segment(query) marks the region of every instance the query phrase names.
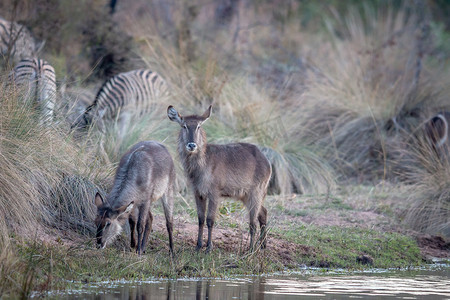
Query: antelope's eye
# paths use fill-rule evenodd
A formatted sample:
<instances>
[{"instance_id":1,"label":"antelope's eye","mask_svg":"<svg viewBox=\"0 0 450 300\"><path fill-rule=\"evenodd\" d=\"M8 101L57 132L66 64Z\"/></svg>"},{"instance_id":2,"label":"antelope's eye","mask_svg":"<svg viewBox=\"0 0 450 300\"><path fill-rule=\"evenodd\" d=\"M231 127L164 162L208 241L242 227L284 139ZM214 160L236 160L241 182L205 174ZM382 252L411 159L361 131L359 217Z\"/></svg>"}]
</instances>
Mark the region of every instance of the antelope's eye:
<instances>
[{"instance_id":1,"label":"antelope's eye","mask_svg":"<svg viewBox=\"0 0 450 300\"><path fill-rule=\"evenodd\" d=\"M185 123L183 126L184 129L187 129L187 125Z\"/></svg>"},{"instance_id":2,"label":"antelope's eye","mask_svg":"<svg viewBox=\"0 0 450 300\"><path fill-rule=\"evenodd\" d=\"M105 225L106 227L110 225L112 223L109 221L107 221Z\"/></svg>"}]
</instances>

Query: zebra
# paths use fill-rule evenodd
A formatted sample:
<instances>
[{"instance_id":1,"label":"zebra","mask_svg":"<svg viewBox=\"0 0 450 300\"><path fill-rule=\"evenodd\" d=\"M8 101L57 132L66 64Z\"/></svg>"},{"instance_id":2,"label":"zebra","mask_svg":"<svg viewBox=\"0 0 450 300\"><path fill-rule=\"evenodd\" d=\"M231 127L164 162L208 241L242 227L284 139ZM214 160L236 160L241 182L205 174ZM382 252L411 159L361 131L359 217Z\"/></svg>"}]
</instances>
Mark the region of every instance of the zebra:
<instances>
[{"instance_id":1,"label":"zebra","mask_svg":"<svg viewBox=\"0 0 450 300\"><path fill-rule=\"evenodd\" d=\"M155 100L163 96L167 95L167 85L164 79L157 73L148 69L139 69L131 71L117 74L106 81L99 90L93 103L86 108L83 114L79 116L71 126L72 129L85 129L90 126L95 122L99 127L103 131L103 120L115 120L117 117L120 132L122 135L132 116L135 113L142 114L148 112Z\"/></svg>"},{"instance_id":2,"label":"zebra","mask_svg":"<svg viewBox=\"0 0 450 300\"><path fill-rule=\"evenodd\" d=\"M37 106L41 112L43 120L48 121L53 120L56 100L56 90L57 92L55 71L53 67L45 60L37 58L21 59L9 76L9 82L14 84L24 92L24 98L29 99L37 104Z\"/></svg>"},{"instance_id":3,"label":"zebra","mask_svg":"<svg viewBox=\"0 0 450 300\"><path fill-rule=\"evenodd\" d=\"M30 57L34 57L39 50L37 50L43 47L43 43L38 45L35 40L30 31L24 26L19 24L15 22L10 22L0 17L0 56L5 60L7 64L12 63L16 63L22 59Z\"/></svg>"}]
</instances>

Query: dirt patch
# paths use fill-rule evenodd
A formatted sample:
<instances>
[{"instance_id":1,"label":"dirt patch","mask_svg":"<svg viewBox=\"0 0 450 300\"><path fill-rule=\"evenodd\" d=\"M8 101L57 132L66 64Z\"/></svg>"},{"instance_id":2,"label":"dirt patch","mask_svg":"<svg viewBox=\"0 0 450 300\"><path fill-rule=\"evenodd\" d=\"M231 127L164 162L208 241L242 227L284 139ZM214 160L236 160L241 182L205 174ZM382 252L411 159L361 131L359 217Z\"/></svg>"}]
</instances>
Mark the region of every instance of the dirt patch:
<instances>
[{"instance_id":1,"label":"dirt patch","mask_svg":"<svg viewBox=\"0 0 450 300\"><path fill-rule=\"evenodd\" d=\"M262 251L270 253L271 258L288 267L295 267L296 256L303 255L314 255L315 249L306 245L301 245L284 240L278 236L273 234L269 234L269 238L267 244L267 249ZM240 255L247 253L250 242L250 237L248 231L240 228L225 228L218 226L214 228L213 237L213 247L228 252L233 252ZM184 220L175 220L174 229L175 227L174 235L175 243L185 244L195 248L197 243L198 225ZM163 216L155 216L153 230L166 235L166 230ZM207 229L205 225L203 240L203 247L206 248L207 234Z\"/></svg>"},{"instance_id":2,"label":"dirt patch","mask_svg":"<svg viewBox=\"0 0 450 300\"><path fill-rule=\"evenodd\" d=\"M450 258L450 241L446 241L443 237L439 236L423 235L417 235L416 239L423 255L427 257L444 258Z\"/></svg>"}]
</instances>

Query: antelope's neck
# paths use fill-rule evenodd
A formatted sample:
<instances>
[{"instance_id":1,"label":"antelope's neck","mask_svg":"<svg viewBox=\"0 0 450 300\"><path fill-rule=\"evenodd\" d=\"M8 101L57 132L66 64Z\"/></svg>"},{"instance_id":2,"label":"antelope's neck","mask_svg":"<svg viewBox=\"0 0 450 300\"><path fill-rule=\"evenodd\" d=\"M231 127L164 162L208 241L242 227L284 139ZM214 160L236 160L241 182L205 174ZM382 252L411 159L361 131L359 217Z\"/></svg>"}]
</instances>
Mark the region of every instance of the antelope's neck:
<instances>
[{"instance_id":1,"label":"antelope's neck","mask_svg":"<svg viewBox=\"0 0 450 300\"><path fill-rule=\"evenodd\" d=\"M186 153L184 146L178 148L180 158L186 173L190 177L195 174L198 175L201 173L203 173L206 167L206 149L202 149L196 153Z\"/></svg>"}]
</instances>

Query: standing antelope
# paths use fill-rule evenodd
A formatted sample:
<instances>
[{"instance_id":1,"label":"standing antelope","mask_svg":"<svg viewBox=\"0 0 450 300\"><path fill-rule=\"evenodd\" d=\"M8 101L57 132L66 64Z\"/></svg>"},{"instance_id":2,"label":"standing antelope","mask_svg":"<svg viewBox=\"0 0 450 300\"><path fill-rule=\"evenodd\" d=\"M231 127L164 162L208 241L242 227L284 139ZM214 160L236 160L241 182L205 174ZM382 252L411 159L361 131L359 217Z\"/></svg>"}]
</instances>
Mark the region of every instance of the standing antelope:
<instances>
[{"instance_id":1,"label":"standing antelope","mask_svg":"<svg viewBox=\"0 0 450 300\"><path fill-rule=\"evenodd\" d=\"M427 138L430 142L433 148L440 156L448 154L448 150L450 140L449 139L449 133L450 112L440 112L428 121L425 125L425 133Z\"/></svg>"},{"instance_id":2,"label":"standing antelope","mask_svg":"<svg viewBox=\"0 0 450 300\"><path fill-rule=\"evenodd\" d=\"M201 125L210 117L212 105L207 109L203 115L182 116L170 105L167 111L169 119L180 124L181 128L178 140L178 152L186 174L194 191L199 223L197 246L197 250L202 248L203 227L205 222L206 206L208 202L208 211L206 220L208 231L207 252L212 251L212 234L219 202L219 197L231 197L241 200L249 211L250 227L250 251L253 251L255 240L256 223L258 219L261 230L260 236L262 249L266 247L266 235L267 209L262 205L266 195L271 173L271 167L267 159L255 145L244 143L237 143L221 145L207 144L206 134Z\"/></svg>"},{"instance_id":3,"label":"standing antelope","mask_svg":"<svg viewBox=\"0 0 450 300\"><path fill-rule=\"evenodd\" d=\"M147 240L152 227L153 218L150 207L153 202L161 198L163 206L169 238L169 251L173 254L172 230L173 226L173 202L175 175L175 171L172 158L167 150L162 144L152 141L144 141L136 144L124 154L117 169L113 187L105 201L98 192L95 197L95 204L98 210L95 222L97 226L97 243L102 248L113 242L116 236L122 231L122 227L128 218L131 234L131 248L135 248L139 255L145 252ZM135 229L138 237L136 244Z\"/></svg>"}]
</instances>

